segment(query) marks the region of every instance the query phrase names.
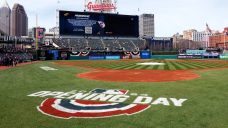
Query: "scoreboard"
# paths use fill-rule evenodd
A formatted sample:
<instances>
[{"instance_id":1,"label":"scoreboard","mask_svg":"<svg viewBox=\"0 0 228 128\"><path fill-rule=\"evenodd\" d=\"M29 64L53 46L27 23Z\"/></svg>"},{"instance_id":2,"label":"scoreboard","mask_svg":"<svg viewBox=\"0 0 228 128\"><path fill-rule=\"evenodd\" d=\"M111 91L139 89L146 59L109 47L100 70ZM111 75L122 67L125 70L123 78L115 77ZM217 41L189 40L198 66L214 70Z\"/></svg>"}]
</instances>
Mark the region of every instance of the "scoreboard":
<instances>
[{"instance_id":1,"label":"scoreboard","mask_svg":"<svg viewBox=\"0 0 228 128\"><path fill-rule=\"evenodd\" d=\"M60 11L59 14L59 19L60 35L65 36L102 36L107 37L111 36L116 37L138 37L139 35L139 20L138 16L130 15L109 14L105 13L84 12L61 11Z\"/></svg>"}]
</instances>

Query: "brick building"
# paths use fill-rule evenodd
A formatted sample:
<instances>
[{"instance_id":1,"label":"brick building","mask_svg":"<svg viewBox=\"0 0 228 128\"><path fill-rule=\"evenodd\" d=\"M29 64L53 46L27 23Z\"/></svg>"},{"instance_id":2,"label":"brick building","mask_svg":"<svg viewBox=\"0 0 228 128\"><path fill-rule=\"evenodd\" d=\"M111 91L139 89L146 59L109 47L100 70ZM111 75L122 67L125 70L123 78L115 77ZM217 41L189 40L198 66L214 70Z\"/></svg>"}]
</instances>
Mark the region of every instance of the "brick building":
<instances>
[{"instance_id":1,"label":"brick building","mask_svg":"<svg viewBox=\"0 0 228 128\"><path fill-rule=\"evenodd\" d=\"M215 35L209 37L209 47L219 47L224 48L225 45L225 48L228 48L228 26L226 29L225 27L223 33L219 33Z\"/></svg>"}]
</instances>

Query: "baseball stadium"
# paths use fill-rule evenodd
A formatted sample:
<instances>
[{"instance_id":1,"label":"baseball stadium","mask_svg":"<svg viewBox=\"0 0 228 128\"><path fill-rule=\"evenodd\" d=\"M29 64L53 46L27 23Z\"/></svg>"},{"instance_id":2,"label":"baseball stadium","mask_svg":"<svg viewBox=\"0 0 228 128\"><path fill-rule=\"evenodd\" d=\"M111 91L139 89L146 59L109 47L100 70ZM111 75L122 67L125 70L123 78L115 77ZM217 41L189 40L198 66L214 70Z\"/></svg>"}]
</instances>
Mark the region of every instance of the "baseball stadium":
<instances>
[{"instance_id":1,"label":"baseball stadium","mask_svg":"<svg viewBox=\"0 0 228 128\"><path fill-rule=\"evenodd\" d=\"M34 35L36 38L28 39L0 36L0 110L0 128L228 128L228 86L226 81L228 78L228 50L224 47L204 48L200 47L197 49L174 49L173 38L164 38L144 36L140 38L139 31L139 16L113 13L97 12L86 11L82 12L59 10L59 33L50 38L44 36L45 29L40 27L34 29ZM102 7L103 11L107 11L106 7L112 8L112 5L95 6L90 4L90 8L97 8Z\"/></svg>"}]
</instances>

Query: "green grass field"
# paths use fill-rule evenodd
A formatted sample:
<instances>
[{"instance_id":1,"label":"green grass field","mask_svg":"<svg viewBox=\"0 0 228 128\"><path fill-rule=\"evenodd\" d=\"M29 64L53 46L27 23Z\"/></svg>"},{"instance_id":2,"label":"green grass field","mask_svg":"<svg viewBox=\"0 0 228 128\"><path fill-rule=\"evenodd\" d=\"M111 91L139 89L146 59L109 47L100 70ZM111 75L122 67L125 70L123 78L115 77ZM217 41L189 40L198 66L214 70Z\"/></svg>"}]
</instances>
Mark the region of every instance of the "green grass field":
<instances>
[{"instance_id":1,"label":"green grass field","mask_svg":"<svg viewBox=\"0 0 228 128\"><path fill-rule=\"evenodd\" d=\"M224 61L212 61L208 62L207 60L200 60L202 61L196 60L195 61L189 60L176 61L174 60L145 60L147 61L140 60L142 61L121 61L123 62L115 61L107 61L109 62L103 61L96 61L87 63L77 64L75 65L80 66L87 66L95 68L102 68L120 70L131 69L135 69L154 70L178 70L195 69L202 69L215 68L219 68L228 67L228 62ZM144 62L157 62L166 64L164 65L153 65L155 66L147 65L137 65L137 63L142 63ZM85 61L80 61L83 62Z\"/></svg>"},{"instance_id":2,"label":"green grass field","mask_svg":"<svg viewBox=\"0 0 228 128\"><path fill-rule=\"evenodd\" d=\"M107 61L93 61L92 63L82 64L78 67L57 65L52 62L41 62L28 65L22 67L18 67L0 71L0 110L0 128L228 128L228 81L228 68L224 69L228 66L228 61L187 61L189 60L179 62L163 60L147 60L149 61L164 62L166 66L142 66L136 65L137 61L125 61L121 62ZM184 98L188 100L184 102L183 107L176 107L173 105L168 106L160 105L151 105L151 107L144 111L130 116L125 115L106 118L83 118L61 119L45 115L38 111L37 108L47 97L30 97L27 95L41 91L57 91L68 92L74 90L84 90L88 92L96 88L109 89L122 89L129 90L128 96L132 93L137 93L139 97L142 94L146 94L150 97L153 97L154 100L160 97L171 98ZM76 74L93 70L80 67L81 66L88 66L97 68L120 69L141 69L150 70L148 69L170 70L198 69L192 71L202 76L199 78L188 81L166 82L144 83L129 83L96 81L76 78ZM46 71L41 69L42 66L47 66L58 69L57 71ZM124 103L132 103L137 96L131 95L129 99ZM223 69L211 70L198 70L199 69L210 68L222 68Z\"/></svg>"}]
</instances>

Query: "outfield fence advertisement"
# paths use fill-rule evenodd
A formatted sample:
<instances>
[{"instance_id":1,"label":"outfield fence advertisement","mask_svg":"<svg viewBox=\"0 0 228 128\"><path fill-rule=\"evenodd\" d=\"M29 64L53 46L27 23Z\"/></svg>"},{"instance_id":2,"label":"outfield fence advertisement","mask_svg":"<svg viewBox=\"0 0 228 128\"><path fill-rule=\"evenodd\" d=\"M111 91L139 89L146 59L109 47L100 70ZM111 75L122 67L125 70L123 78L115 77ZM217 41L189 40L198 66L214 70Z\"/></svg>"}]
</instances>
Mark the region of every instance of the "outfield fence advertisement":
<instances>
[{"instance_id":1,"label":"outfield fence advertisement","mask_svg":"<svg viewBox=\"0 0 228 128\"><path fill-rule=\"evenodd\" d=\"M121 59L120 56L106 56L106 58L105 56L106 60L120 60Z\"/></svg>"},{"instance_id":2,"label":"outfield fence advertisement","mask_svg":"<svg viewBox=\"0 0 228 128\"><path fill-rule=\"evenodd\" d=\"M140 58L143 59L150 59L151 57L151 51L145 50L143 51L141 51L140 54Z\"/></svg>"},{"instance_id":3,"label":"outfield fence advertisement","mask_svg":"<svg viewBox=\"0 0 228 128\"><path fill-rule=\"evenodd\" d=\"M220 59L224 60L228 60L228 54L221 54L220 57Z\"/></svg>"}]
</instances>

